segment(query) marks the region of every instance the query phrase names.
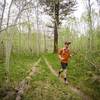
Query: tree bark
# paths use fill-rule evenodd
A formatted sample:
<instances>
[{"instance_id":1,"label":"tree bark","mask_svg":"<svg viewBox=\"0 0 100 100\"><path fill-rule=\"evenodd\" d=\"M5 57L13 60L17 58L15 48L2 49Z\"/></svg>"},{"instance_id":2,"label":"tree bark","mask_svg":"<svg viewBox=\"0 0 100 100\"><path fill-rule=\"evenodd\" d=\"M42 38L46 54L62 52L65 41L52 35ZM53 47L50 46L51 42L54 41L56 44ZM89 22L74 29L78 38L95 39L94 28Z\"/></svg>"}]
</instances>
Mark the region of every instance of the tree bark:
<instances>
[{"instance_id":1,"label":"tree bark","mask_svg":"<svg viewBox=\"0 0 100 100\"><path fill-rule=\"evenodd\" d=\"M10 80L10 74L9 70L10 62L10 58L12 45L12 36L9 32L8 29L10 17L12 4L13 4L13 0L12 0L9 7L7 19L7 30L6 31L7 35L7 39L5 47L6 51L5 49L6 53L5 51L5 60L6 74L6 83L9 84Z\"/></svg>"},{"instance_id":2,"label":"tree bark","mask_svg":"<svg viewBox=\"0 0 100 100\"><path fill-rule=\"evenodd\" d=\"M2 31L1 32L2 28L2 25L4 16L6 4L6 0L4 0L4 3L2 8L3 8L0 18L0 44L2 40L2 33L1 35Z\"/></svg>"},{"instance_id":3,"label":"tree bark","mask_svg":"<svg viewBox=\"0 0 100 100\"><path fill-rule=\"evenodd\" d=\"M92 16L92 8L90 0L88 0L88 19L89 31L89 37L88 42L89 40L88 44L89 42L89 49L91 52L91 49L93 49L94 40L93 37L93 29Z\"/></svg>"},{"instance_id":4,"label":"tree bark","mask_svg":"<svg viewBox=\"0 0 100 100\"><path fill-rule=\"evenodd\" d=\"M3 19L5 10L6 4L6 0L4 0L3 8L2 13L0 20L0 30L1 30Z\"/></svg>"},{"instance_id":5,"label":"tree bark","mask_svg":"<svg viewBox=\"0 0 100 100\"><path fill-rule=\"evenodd\" d=\"M37 27L36 25L37 29L36 40L36 44L37 56L39 56L40 52L40 40L39 27L39 12L38 5L39 7L38 2L37 0L36 10L35 8L36 12L35 11L36 15L36 20L37 22L36 23Z\"/></svg>"},{"instance_id":6,"label":"tree bark","mask_svg":"<svg viewBox=\"0 0 100 100\"><path fill-rule=\"evenodd\" d=\"M11 0L11 1L8 12L7 20L7 24L6 29L7 35L6 48L5 46L6 50L6 53L5 54L6 58L5 59L6 73L6 83L10 83L10 74L9 70L10 64L11 50L12 50L13 41L14 31L13 33L9 33L8 27L9 29L9 24L10 18L11 10L13 3L14 0ZM32 1L30 0L30 1L24 4L22 8L18 13L14 21L13 25L16 26L14 25L18 22L17 21L21 14L24 10L24 9L27 5L28 4Z\"/></svg>"},{"instance_id":7,"label":"tree bark","mask_svg":"<svg viewBox=\"0 0 100 100\"><path fill-rule=\"evenodd\" d=\"M57 0L54 5L55 5L54 9L55 13L55 17L54 28L54 53L57 53L58 51L58 32L59 20L59 0Z\"/></svg>"}]
</instances>

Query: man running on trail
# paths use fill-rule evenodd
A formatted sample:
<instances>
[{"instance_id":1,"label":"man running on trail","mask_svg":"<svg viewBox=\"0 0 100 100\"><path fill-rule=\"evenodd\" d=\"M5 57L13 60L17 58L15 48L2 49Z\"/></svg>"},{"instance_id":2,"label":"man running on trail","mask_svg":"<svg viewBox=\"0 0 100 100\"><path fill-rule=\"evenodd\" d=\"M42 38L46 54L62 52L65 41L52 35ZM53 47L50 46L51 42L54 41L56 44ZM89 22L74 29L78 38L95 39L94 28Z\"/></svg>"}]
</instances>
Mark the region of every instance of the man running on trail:
<instances>
[{"instance_id":1,"label":"man running on trail","mask_svg":"<svg viewBox=\"0 0 100 100\"><path fill-rule=\"evenodd\" d=\"M61 68L59 72L59 78L60 76L60 75L63 71L64 75L64 80L65 84L68 84L68 82L66 78L66 75L68 63L69 59L71 56L69 48L69 45L72 43L70 42L65 42L65 44L64 48L60 49L59 53L58 53L61 64Z\"/></svg>"}]
</instances>

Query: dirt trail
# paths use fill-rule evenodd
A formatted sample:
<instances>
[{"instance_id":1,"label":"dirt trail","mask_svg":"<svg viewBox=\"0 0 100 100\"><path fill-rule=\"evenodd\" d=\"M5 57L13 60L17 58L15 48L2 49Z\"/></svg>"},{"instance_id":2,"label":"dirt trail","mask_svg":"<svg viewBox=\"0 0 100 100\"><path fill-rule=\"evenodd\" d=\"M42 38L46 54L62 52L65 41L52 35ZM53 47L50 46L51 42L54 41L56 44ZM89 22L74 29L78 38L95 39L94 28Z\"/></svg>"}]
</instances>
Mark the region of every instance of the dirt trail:
<instances>
[{"instance_id":1,"label":"dirt trail","mask_svg":"<svg viewBox=\"0 0 100 100\"><path fill-rule=\"evenodd\" d=\"M74 92L82 98L82 100L92 100L89 96L85 94L79 89L78 89L70 84L66 85ZM45 62L52 73L54 75L57 77L58 77L58 75L54 70L48 61L45 57L43 57ZM59 77L60 81L65 82L60 78Z\"/></svg>"}]
</instances>

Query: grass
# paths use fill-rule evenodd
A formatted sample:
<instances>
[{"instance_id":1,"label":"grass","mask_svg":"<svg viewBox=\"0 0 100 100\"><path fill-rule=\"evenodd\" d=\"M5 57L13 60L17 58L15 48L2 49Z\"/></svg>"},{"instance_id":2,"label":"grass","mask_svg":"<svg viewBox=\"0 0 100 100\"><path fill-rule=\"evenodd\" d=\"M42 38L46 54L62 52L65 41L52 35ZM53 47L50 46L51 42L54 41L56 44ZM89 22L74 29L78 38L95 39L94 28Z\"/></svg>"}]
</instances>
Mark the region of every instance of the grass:
<instances>
[{"instance_id":1,"label":"grass","mask_svg":"<svg viewBox=\"0 0 100 100\"><path fill-rule=\"evenodd\" d=\"M38 71L36 75L33 78L30 84L30 88L29 89L23 96L23 100L66 100L66 97L68 100L72 100L72 99L76 100L80 100L80 99L76 94L71 91L53 75L48 68L44 62L44 60L42 60L39 65L40 66L37 66ZM19 55L13 54L11 58L10 67L10 71L11 85L15 87L20 81L24 79L27 75L28 70L31 68L35 61L36 62L38 58L39 57L28 55L23 55L25 54ZM2 87L4 83L3 83L2 79L4 75L3 71L4 65L2 64L0 64L0 71L3 73L0 73L0 81L2 86L0 87L4 88Z\"/></svg>"},{"instance_id":2,"label":"grass","mask_svg":"<svg viewBox=\"0 0 100 100\"><path fill-rule=\"evenodd\" d=\"M38 72L36 74L32 79L29 90L23 95L23 100L81 100L81 98L74 93L66 86L61 82L51 73L49 69L45 63L43 59L42 59L40 63L37 67ZM68 70L68 78L69 82L75 86L76 87L78 87L87 94L91 96L93 99L94 100L99 100L98 97L99 99L100 88L97 84L92 82L87 72L91 70L91 68L89 64L83 62L83 58L81 56L77 55L74 55L69 63ZM33 68L33 64L37 61L38 57L34 54L35 55L25 54L12 54L11 58L10 67L10 73L11 83L14 87L22 80L27 76L29 68L30 70L32 66ZM54 70L58 71L60 68L60 63L57 55L55 54L48 53L44 54L52 66L53 66ZM0 63L0 86L2 87L4 83L4 77L5 67L3 63Z\"/></svg>"},{"instance_id":3,"label":"grass","mask_svg":"<svg viewBox=\"0 0 100 100\"><path fill-rule=\"evenodd\" d=\"M98 83L96 85L95 81L93 84L92 80L91 80L89 75L88 72L89 70L91 73L91 65L86 62L84 62L84 58L82 56L78 55L74 55L71 59L68 66L68 73L67 75L69 76L67 76L70 83L74 85L74 86L79 88L87 94L91 96L93 100L99 100L100 96L99 94L100 92L100 87ZM56 71L59 70L60 62L59 64L58 56L54 54L52 54L48 53L50 54L45 54L45 55L50 62L50 63Z\"/></svg>"},{"instance_id":4,"label":"grass","mask_svg":"<svg viewBox=\"0 0 100 100\"><path fill-rule=\"evenodd\" d=\"M28 92L24 94L23 99L24 100L81 100L76 94L69 90L70 89L66 87L63 83L58 80L59 79L55 77L50 71L47 66L44 62L44 60L42 60L39 65L38 67L39 71L37 75L34 77L33 78L30 84L31 87L30 88Z\"/></svg>"},{"instance_id":5,"label":"grass","mask_svg":"<svg viewBox=\"0 0 100 100\"><path fill-rule=\"evenodd\" d=\"M2 85L4 82L5 77L3 76L5 76L5 72L4 63L0 63L0 87L2 87Z\"/></svg>"},{"instance_id":6,"label":"grass","mask_svg":"<svg viewBox=\"0 0 100 100\"><path fill-rule=\"evenodd\" d=\"M74 60L74 58L71 58L73 59L69 62L68 67L68 77L71 81L72 83L72 80L75 85L79 79L80 80L81 79L82 81L82 77L80 76L86 77L83 75L86 75L86 70L87 70L83 64L81 64ZM46 54L46 56L55 70L59 70L60 66L60 61L58 59L57 55L53 54ZM83 68L83 69L82 70L82 68ZM81 72L82 72L82 73L81 74ZM76 81L76 82L75 83L75 81Z\"/></svg>"},{"instance_id":7,"label":"grass","mask_svg":"<svg viewBox=\"0 0 100 100\"><path fill-rule=\"evenodd\" d=\"M21 54L20 55L16 54L14 54L11 56L10 67L10 80L11 84L15 86L23 79L24 79L27 74L28 71L33 65L38 58L38 56L37 58L35 54L34 56ZM5 67L3 63L1 63L0 66L0 83L2 87L3 83L2 80L4 80Z\"/></svg>"},{"instance_id":8,"label":"grass","mask_svg":"<svg viewBox=\"0 0 100 100\"><path fill-rule=\"evenodd\" d=\"M23 54L19 55L12 55L11 61L10 66L11 64L10 70L11 74L10 72L11 79L11 83L12 81L16 86L16 83L18 83L27 76L28 72L33 66L36 61L37 61L38 57L36 55L32 56L33 55L26 55Z\"/></svg>"}]
</instances>

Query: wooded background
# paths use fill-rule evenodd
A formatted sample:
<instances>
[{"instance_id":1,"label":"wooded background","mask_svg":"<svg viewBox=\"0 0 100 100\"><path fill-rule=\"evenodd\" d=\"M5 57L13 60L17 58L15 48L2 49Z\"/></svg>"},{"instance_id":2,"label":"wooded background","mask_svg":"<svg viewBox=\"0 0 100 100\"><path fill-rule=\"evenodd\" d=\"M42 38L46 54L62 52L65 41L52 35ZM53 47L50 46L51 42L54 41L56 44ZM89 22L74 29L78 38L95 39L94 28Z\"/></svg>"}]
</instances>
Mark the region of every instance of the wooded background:
<instances>
[{"instance_id":1,"label":"wooded background","mask_svg":"<svg viewBox=\"0 0 100 100\"><path fill-rule=\"evenodd\" d=\"M19 55L20 57L20 54L29 55L38 56L45 53L57 53L59 48L63 47L66 40L71 42L71 47L72 56L74 56L78 55L79 58L74 58L77 60L87 66L89 64L92 66L91 71L88 73L92 75L92 76L91 80L96 81L94 82L100 83L100 35L100 2L99 0L95 0L96 5L96 9L95 10L94 3L90 0L83 1L84 7L85 9L80 18L75 17L73 13L77 10L78 4L77 0L10 0L8 3L8 0L1 0L0 3L0 63L4 63L5 75L5 80L7 84L10 82L10 69L11 57L14 55Z\"/></svg>"}]
</instances>

